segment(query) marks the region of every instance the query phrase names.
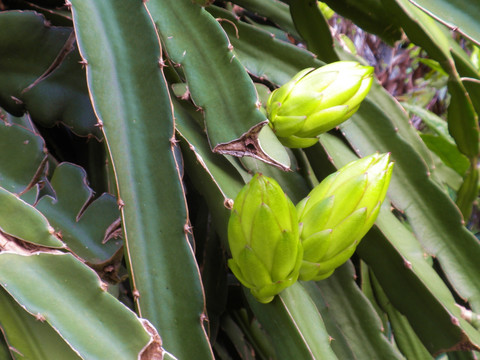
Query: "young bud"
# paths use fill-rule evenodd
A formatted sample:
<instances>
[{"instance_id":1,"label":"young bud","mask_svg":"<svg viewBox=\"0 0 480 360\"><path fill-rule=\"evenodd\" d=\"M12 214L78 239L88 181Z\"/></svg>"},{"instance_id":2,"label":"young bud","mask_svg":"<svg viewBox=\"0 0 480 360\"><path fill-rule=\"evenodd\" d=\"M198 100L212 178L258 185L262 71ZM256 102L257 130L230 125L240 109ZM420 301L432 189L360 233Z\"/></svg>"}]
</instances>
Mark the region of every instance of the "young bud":
<instances>
[{"instance_id":1,"label":"young bud","mask_svg":"<svg viewBox=\"0 0 480 360\"><path fill-rule=\"evenodd\" d=\"M337 267L341 265L351 257L360 241L374 223L385 198L392 174L393 164L390 160L390 154L374 154L348 164L326 178L317 186L313 189L307 197L298 203L297 208L300 225L300 236L304 249L304 253L300 276L300 280L321 280L331 275Z\"/></svg>"},{"instance_id":2,"label":"young bud","mask_svg":"<svg viewBox=\"0 0 480 360\"><path fill-rule=\"evenodd\" d=\"M288 82L271 93L267 103L267 114L271 127L279 139L285 146L293 148L302 148L314 145L317 141L317 136L339 125L354 114L369 91L373 80L373 67L361 65L354 61L338 61L313 70L313 68L304 69Z\"/></svg>"},{"instance_id":3,"label":"young bud","mask_svg":"<svg viewBox=\"0 0 480 360\"><path fill-rule=\"evenodd\" d=\"M232 259L229 259L228 264L234 274L245 287L249 288L257 300L263 303L267 303L273 300L274 296L297 280L302 261L303 251L299 238L298 222L296 208L275 180L257 173L252 179L240 192L235 200L228 226L228 238Z\"/></svg>"}]
</instances>

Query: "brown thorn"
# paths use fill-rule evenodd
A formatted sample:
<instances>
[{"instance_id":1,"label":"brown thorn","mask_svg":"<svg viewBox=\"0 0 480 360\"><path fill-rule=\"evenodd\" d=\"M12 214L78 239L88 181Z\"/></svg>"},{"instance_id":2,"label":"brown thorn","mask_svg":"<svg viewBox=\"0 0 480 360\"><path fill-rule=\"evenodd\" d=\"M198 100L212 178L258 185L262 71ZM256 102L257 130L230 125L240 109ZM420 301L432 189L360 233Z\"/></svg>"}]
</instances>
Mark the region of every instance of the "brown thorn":
<instances>
[{"instance_id":1,"label":"brown thorn","mask_svg":"<svg viewBox=\"0 0 480 360\"><path fill-rule=\"evenodd\" d=\"M139 299L140 298L140 294L138 290L136 289L135 288L132 292L133 297L135 301Z\"/></svg>"},{"instance_id":2,"label":"brown thorn","mask_svg":"<svg viewBox=\"0 0 480 360\"><path fill-rule=\"evenodd\" d=\"M100 128L101 131L103 128L103 121L99 119L98 119L96 124L93 126Z\"/></svg>"},{"instance_id":3,"label":"brown thorn","mask_svg":"<svg viewBox=\"0 0 480 360\"><path fill-rule=\"evenodd\" d=\"M125 205L125 204L122 199L119 198L117 201L117 205L119 206L119 210L122 210Z\"/></svg>"},{"instance_id":4,"label":"brown thorn","mask_svg":"<svg viewBox=\"0 0 480 360\"><path fill-rule=\"evenodd\" d=\"M456 325L454 326L459 326L460 324L459 320L458 319L458 318L452 316L451 319L452 324Z\"/></svg>"},{"instance_id":5,"label":"brown thorn","mask_svg":"<svg viewBox=\"0 0 480 360\"><path fill-rule=\"evenodd\" d=\"M234 200L233 199L227 198L226 200L225 198L224 205L225 207L230 210L232 209L234 204Z\"/></svg>"},{"instance_id":6,"label":"brown thorn","mask_svg":"<svg viewBox=\"0 0 480 360\"><path fill-rule=\"evenodd\" d=\"M192 232L193 228L190 224L186 223L184 226L184 232L190 234L194 233L193 232L193 230Z\"/></svg>"},{"instance_id":7,"label":"brown thorn","mask_svg":"<svg viewBox=\"0 0 480 360\"><path fill-rule=\"evenodd\" d=\"M39 313L35 315L35 319L38 321L42 322L46 321L46 320L45 316Z\"/></svg>"},{"instance_id":8,"label":"brown thorn","mask_svg":"<svg viewBox=\"0 0 480 360\"><path fill-rule=\"evenodd\" d=\"M13 96L11 96L11 99L18 105L23 104L23 101Z\"/></svg>"},{"instance_id":9,"label":"brown thorn","mask_svg":"<svg viewBox=\"0 0 480 360\"><path fill-rule=\"evenodd\" d=\"M171 145L176 146L177 143L179 143L179 140L176 139L174 134L170 139L169 141Z\"/></svg>"},{"instance_id":10,"label":"brown thorn","mask_svg":"<svg viewBox=\"0 0 480 360\"><path fill-rule=\"evenodd\" d=\"M81 59L83 60L79 61L79 64L81 64L83 70L88 64L88 61L85 59Z\"/></svg>"}]
</instances>

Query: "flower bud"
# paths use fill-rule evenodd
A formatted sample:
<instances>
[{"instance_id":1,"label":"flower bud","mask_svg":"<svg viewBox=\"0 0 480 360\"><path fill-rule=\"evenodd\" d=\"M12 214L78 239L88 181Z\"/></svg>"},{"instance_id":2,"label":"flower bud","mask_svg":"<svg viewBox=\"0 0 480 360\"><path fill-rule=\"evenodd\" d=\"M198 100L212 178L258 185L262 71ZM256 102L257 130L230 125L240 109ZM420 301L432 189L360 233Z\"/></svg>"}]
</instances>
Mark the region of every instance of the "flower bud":
<instances>
[{"instance_id":1,"label":"flower bud","mask_svg":"<svg viewBox=\"0 0 480 360\"><path fill-rule=\"evenodd\" d=\"M302 261L303 251L299 237L298 219L295 206L285 194L276 181L260 174L256 174L252 179L240 192L235 200L228 226L228 238L232 259L229 259L228 264L233 273L244 286L250 289L257 300L263 303L268 303L277 294L297 280Z\"/></svg>"},{"instance_id":2,"label":"flower bud","mask_svg":"<svg viewBox=\"0 0 480 360\"><path fill-rule=\"evenodd\" d=\"M317 141L317 136L337 126L354 114L369 91L373 80L373 67L361 65L354 61L338 61L316 69L308 68L301 71L288 82L271 93L267 103L267 114L271 127L283 145L293 148L302 148L314 145Z\"/></svg>"},{"instance_id":3,"label":"flower bud","mask_svg":"<svg viewBox=\"0 0 480 360\"><path fill-rule=\"evenodd\" d=\"M304 250L303 260L300 272L300 280L321 280L331 275L335 269L348 260L353 254L358 244L374 223L385 198L392 174L393 164L390 160L390 154L374 154L352 162L327 177L311 191L307 197L298 203L297 208L300 225L300 236Z\"/></svg>"}]
</instances>

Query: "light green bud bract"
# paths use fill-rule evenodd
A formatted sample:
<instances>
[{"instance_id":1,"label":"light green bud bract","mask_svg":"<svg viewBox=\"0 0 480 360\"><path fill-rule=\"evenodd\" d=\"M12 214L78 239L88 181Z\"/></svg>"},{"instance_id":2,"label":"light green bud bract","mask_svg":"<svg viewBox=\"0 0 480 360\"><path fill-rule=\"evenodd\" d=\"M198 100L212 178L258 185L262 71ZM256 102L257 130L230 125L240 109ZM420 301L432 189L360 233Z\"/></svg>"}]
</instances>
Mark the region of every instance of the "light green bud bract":
<instances>
[{"instance_id":1,"label":"light green bud bract","mask_svg":"<svg viewBox=\"0 0 480 360\"><path fill-rule=\"evenodd\" d=\"M298 219L295 206L285 194L276 181L260 174L256 174L252 179L240 192L235 200L228 226L228 238L232 259L229 259L228 264L233 273L244 286L250 289L257 300L263 303L267 303L273 300L274 296L293 283L298 279L299 271L302 261L303 251L299 237Z\"/></svg>"},{"instance_id":2,"label":"light green bud bract","mask_svg":"<svg viewBox=\"0 0 480 360\"><path fill-rule=\"evenodd\" d=\"M352 162L326 178L310 192L308 196L297 204L297 209L300 227L300 236L304 249L304 253L300 276L300 280L322 280L331 275L335 270L352 256L358 244L374 223L385 198L392 174L393 164L390 160L390 154L374 154Z\"/></svg>"},{"instance_id":3,"label":"light green bud bract","mask_svg":"<svg viewBox=\"0 0 480 360\"><path fill-rule=\"evenodd\" d=\"M283 145L293 148L302 148L311 146L317 143L317 136L339 125L354 114L369 91L373 80L373 67L362 65L354 61L338 61L316 69L310 68L302 70L288 82L271 93L266 105L269 124Z\"/></svg>"}]
</instances>

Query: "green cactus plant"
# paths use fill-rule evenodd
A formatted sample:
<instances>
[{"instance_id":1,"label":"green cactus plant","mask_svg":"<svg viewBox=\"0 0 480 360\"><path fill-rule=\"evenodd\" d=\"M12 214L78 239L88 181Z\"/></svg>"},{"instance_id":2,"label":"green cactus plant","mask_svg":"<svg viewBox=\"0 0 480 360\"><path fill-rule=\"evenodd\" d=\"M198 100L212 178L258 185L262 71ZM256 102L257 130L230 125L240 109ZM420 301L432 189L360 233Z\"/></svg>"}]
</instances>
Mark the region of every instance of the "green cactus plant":
<instances>
[{"instance_id":1,"label":"green cactus plant","mask_svg":"<svg viewBox=\"0 0 480 360\"><path fill-rule=\"evenodd\" d=\"M480 252L477 202L480 100L478 67L470 53L480 44L477 1L325 0L335 13L327 23L316 1L241 0L193 1L38 0L22 1L3 0L0 5L0 356L4 359L274 359L474 359L480 350L480 333L470 315L480 313ZM229 246L229 217L256 218L240 209L244 186L260 179L273 183L284 211L264 218L282 219L267 242L254 245L264 282L258 282L248 262L237 261L249 238L233 230ZM382 163L390 160L377 154L389 153L395 165L384 207L377 206L391 170L380 170L383 185L372 204L360 195L364 178L361 174L340 205L320 207L326 185L340 177L336 171L352 161ZM301 242L292 235L288 243L292 249L285 263L262 249L279 245L279 228L295 235L293 208L287 198L297 205L305 258L315 266L302 274L317 281L296 281ZM322 229L318 220L330 213L335 221L341 212L350 222L356 210L362 219L352 238L342 236L333 248L329 242L310 242ZM323 92L314 86L319 75L334 80ZM432 68L430 74L414 55L419 53ZM326 257L333 259L325 273L320 269ZM353 84L341 99L338 90ZM347 35L354 37L346 51ZM330 99L341 100L332 109ZM376 78L365 59L375 67Z\"/></svg>"}]
</instances>

